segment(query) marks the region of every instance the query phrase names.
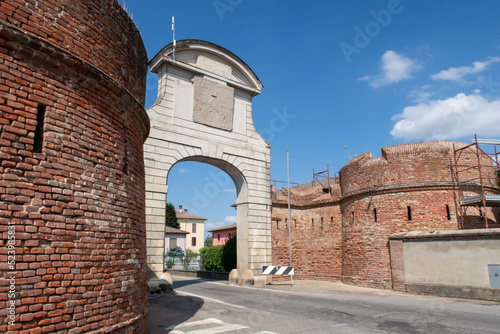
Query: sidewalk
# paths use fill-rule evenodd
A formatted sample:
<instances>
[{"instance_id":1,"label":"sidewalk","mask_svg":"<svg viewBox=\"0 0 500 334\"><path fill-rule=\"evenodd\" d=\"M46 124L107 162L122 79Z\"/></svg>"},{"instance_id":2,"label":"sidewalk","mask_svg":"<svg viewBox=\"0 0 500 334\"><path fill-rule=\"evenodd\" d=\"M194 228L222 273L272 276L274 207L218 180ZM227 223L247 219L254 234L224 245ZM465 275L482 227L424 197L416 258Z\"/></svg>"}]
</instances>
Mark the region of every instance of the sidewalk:
<instances>
[{"instance_id":1,"label":"sidewalk","mask_svg":"<svg viewBox=\"0 0 500 334\"><path fill-rule=\"evenodd\" d=\"M499 305L492 301L444 297L429 295L420 295L396 291L385 289L381 289L362 287L345 284L339 281L325 281L303 280L294 280L292 285L290 281L273 282L267 285L248 286L245 288L281 291L295 293L318 294L335 294L352 295L377 296L381 297L388 296L392 296L406 298L414 298L423 300L436 301L447 303L464 303L464 302L482 305ZM215 281L220 284L231 285L228 281Z\"/></svg>"}]
</instances>

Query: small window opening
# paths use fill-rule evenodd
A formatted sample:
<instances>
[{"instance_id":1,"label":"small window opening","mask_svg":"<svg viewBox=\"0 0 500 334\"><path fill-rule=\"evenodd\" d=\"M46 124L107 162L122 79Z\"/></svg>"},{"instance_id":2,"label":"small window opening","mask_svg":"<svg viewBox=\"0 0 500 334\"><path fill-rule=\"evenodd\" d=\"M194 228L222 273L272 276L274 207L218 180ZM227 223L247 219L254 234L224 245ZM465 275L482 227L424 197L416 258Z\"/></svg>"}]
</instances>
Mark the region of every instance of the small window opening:
<instances>
[{"instance_id":1,"label":"small window opening","mask_svg":"<svg viewBox=\"0 0 500 334\"><path fill-rule=\"evenodd\" d=\"M411 206L407 206L408 220L409 221L413 220L412 219L412 217Z\"/></svg>"},{"instance_id":2,"label":"small window opening","mask_svg":"<svg viewBox=\"0 0 500 334\"><path fill-rule=\"evenodd\" d=\"M450 209L449 205L446 205L447 220L451 220L451 216Z\"/></svg>"},{"instance_id":3,"label":"small window opening","mask_svg":"<svg viewBox=\"0 0 500 334\"><path fill-rule=\"evenodd\" d=\"M352 221L354 224L354 211L352 211Z\"/></svg>"},{"instance_id":4,"label":"small window opening","mask_svg":"<svg viewBox=\"0 0 500 334\"><path fill-rule=\"evenodd\" d=\"M314 218L311 219L312 223L312 228L314 228Z\"/></svg>"},{"instance_id":5,"label":"small window opening","mask_svg":"<svg viewBox=\"0 0 500 334\"><path fill-rule=\"evenodd\" d=\"M377 222L377 210L375 207L373 210L374 217L374 221Z\"/></svg>"},{"instance_id":6,"label":"small window opening","mask_svg":"<svg viewBox=\"0 0 500 334\"><path fill-rule=\"evenodd\" d=\"M294 221L295 228L297 228L297 221L295 218Z\"/></svg>"},{"instance_id":7,"label":"small window opening","mask_svg":"<svg viewBox=\"0 0 500 334\"><path fill-rule=\"evenodd\" d=\"M323 218L321 218L321 229L323 229Z\"/></svg>"},{"instance_id":8,"label":"small window opening","mask_svg":"<svg viewBox=\"0 0 500 334\"><path fill-rule=\"evenodd\" d=\"M333 227L333 217L331 217L330 226Z\"/></svg>"},{"instance_id":9,"label":"small window opening","mask_svg":"<svg viewBox=\"0 0 500 334\"><path fill-rule=\"evenodd\" d=\"M46 107L42 105L37 106L37 124L35 129L34 140L33 151L36 153L40 153L42 152L43 140L43 132L45 116Z\"/></svg>"},{"instance_id":10,"label":"small window opening","mask_svg":"<svg viewBox=\"0 0 500 334\"><path fill-rule=\"evenodd\" d=\"M128 158L129 154L129 130L128 126L125 126L124 129L125 133L124 138L124 149L123 168L123 172L126 174L128 174L128 166L129 162Z\"/></svg>"}]
</instances>

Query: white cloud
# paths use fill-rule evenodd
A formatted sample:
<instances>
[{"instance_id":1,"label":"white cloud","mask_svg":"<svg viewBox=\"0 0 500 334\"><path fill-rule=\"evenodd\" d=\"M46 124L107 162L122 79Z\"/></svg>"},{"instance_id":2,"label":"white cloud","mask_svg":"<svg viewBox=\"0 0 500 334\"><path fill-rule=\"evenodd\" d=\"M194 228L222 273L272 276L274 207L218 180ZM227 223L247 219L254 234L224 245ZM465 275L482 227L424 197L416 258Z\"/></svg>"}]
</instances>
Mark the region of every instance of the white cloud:
<instances>
[{"instance_id":1,"label":"white cloud","mask_svg":"<svg viewBox=\"0 0 500 334\"><path fill-rule=\"evenodd\" d=\"M190 171L186 168L180 168L178 171L178 173L182 174L187 173Z\"/></svg>"},{"instance_id":2,"label":"white cloud","mask_svg":"<svg viewBox=\"0 0 500 334\"><path fill-rule=\"evenodd\" d=\"M454 97L443 100L434 100L414 106L409 106L404 108L403 112L392 117L393 120L400 119L393 127L391 134L394 138L401 138L407 140L419 139L430 140L438 140L455 139L476 134L493 137L500 133L500 100L490 101L478 95L467 95L460 93Z\"/></svg>"},{"instance_id":3,"label":"white cloud","mask_svg":"<svg viewBox=\"0 0 500 334\"><path fill-rule=\"evenodd\" d=\"M370 86L376 88L385 85L398 82L407 79L411 78L411 73L422 68L414 60L399 54L392 50L388 50L383 54L381 59L382 65L382 71L379 75L373 76L365 76L357 80L369 81Z\"/></svg>"},{"instance_id":4,"label":"white cloud","mask_svg":"<svg viewBox=\"0 0 500 334\"><path fill-rule=\"evenodd\" d=\"M446 80L458 82L463 82L466 75L478 73L484 71L487 67L493 63L500 62L500 57L489 57L486 61L480 62L481 61L476 61L470 66L452 67L448 69L440 71L439 73L431 75L431 78L435 80Z\"/></svg>"},{"instance_id":5,"label":"white cloud","mask_svg":"<svg viewBox=\"0 0 500 334\"><path fill-rule=\"evenodd\" d=\"M224 218L224 222L231 223L236 223L237 221L237 217L235 216L227 216Z\"/></svg>"},{"instance_id":6,"label":"white cloud","mask_svg":"<svg viewBox=\"0 0 500 334\"><path fill-rule=\"evenodd\" d=\"M209 220L205 222L204 226L205 228L203 229L207 232L210 230L217 228L222 227L226 225L228 225L223 222L218 222Z\"/></svg>"},{"instance_id":7,"label":"white cloud","mask_svg":"<svg viewBox=\"0 0 500 334\"><path fill-rule=\"evenodd\" d=\"M433 96L436 94L432 91L428 91L432 89L431 88L428 84L418 88L414 90L408 95L414 102L419 103L427 101Z\"/></svg>"}]
</instances>

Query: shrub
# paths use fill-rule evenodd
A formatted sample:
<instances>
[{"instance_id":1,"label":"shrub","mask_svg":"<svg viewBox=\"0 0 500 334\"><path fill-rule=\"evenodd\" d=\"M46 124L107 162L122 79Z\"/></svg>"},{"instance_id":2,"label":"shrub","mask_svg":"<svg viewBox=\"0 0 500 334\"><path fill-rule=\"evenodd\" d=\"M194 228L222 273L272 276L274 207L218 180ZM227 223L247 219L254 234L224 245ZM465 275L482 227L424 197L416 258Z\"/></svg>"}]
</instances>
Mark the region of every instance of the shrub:
<instances>
[{"instance_id":1,"label":"shrub","mask_svg":"<svg viewBox=\"0 0 500 334\"><path fill-rule=\"evenodd\" d=\"M166 268L168 269L172 269L172 267L173 267L175 263L173 259L172 258L168 258L170 259L166 260Z\"/></svg>"},{"instance_id":2,"label":"shrub","mask_svg":"<svg viewBox=\"0 0 500 334\"><path fill-rule=\"evenodd\" d=\"M192 258L197 257L198 255L198 254L189 249L187 249L185 254L183 258L181 261L183 265L184 269L188 269L189 265L191 262Z\"/></svg>"},{"instance_id":3,"label":"shrub","mask_svg":"<svg viewBox=\"0 0 500 334\"><path fill-rule=\"evenodd\" d=\"M225 271L228 272L236 268L237 264L237 241L236 234L234 234L226 243L223 247L222 258L222 265Z\"/></svg>"},{"instance_id":4,"label":"shrub","mask_svg":"<svg viewBox=\"0 0 500 334\"><path fill-rule=\"evenodd\" d=\"M224 271L221 260L222 258L223 246L219 246L215 246L206 248L206 247L200 249L200 255L202 255L202 259L204 270L217 271Z\"/></svg>"}]
</instances>

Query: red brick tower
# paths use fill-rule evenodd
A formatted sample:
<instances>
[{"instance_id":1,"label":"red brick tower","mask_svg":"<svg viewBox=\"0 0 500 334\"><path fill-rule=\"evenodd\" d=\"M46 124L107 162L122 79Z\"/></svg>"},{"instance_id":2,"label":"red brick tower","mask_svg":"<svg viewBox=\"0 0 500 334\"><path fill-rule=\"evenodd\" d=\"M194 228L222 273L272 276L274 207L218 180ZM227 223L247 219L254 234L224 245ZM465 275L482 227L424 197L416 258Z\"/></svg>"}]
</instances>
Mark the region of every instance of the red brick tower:
<instances>
[{"instance_id":1,"label":"red brick tower","mask_svg":"<svg viewBox=\"0 0 500 334\"><path fill-rule=\"evenodd\" d=\"M144 109L147 56L140 34L126 13L115 0L43 0L6 0L0 2L0 224L2 235L0 242L0 276L2 296L11 289L6 278L15 277L15 295L0 299L1 324L0 332L17 333L146 333L148 321L143 144L149 132L149 121ZM15 243L15 268L10 268L7 250ZM14 320L10 326L7 308L13 300L15 304Z\"/></svg>"},{"instance_id":2,"label":"red brick tower","mask_svg":"<svg viewBox=\"0 0 500 334\"><path fill-rule=\"evenodd\" d=\"M370 152L360 155L349 162L340 172L340 183L342 191L341 211L342 215L342 246L343 252L342 281L352 284L381 288L391 288L392 282L391 278L388 236L393 233L413 231L458 230L454 187L451 170L454 144L457 148L467 145L463 143L439 141L406 144L383 147L381 157L372 158ZM478 165L476 157L471 155L463 162L472 166ZM485 223L477 216L473 228ZM483 164L492 163L485 154L481 159ZM494 180L493 165L489 172L490 178ZM493 210L486 213L493 218Z\"/></svg>"}]
</instances>

